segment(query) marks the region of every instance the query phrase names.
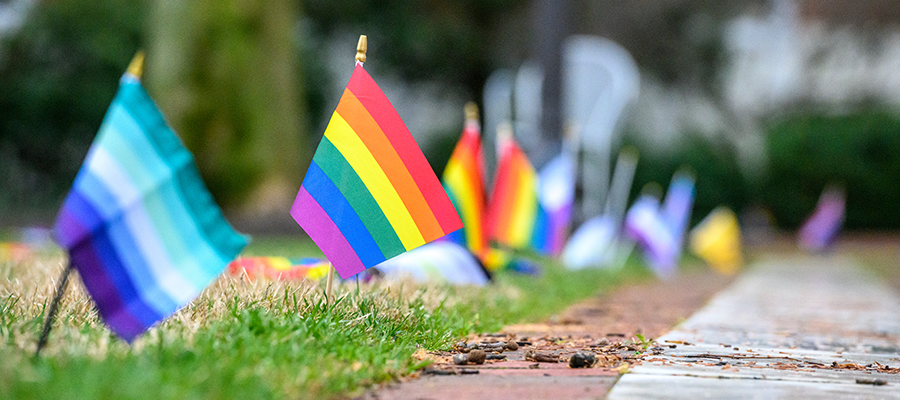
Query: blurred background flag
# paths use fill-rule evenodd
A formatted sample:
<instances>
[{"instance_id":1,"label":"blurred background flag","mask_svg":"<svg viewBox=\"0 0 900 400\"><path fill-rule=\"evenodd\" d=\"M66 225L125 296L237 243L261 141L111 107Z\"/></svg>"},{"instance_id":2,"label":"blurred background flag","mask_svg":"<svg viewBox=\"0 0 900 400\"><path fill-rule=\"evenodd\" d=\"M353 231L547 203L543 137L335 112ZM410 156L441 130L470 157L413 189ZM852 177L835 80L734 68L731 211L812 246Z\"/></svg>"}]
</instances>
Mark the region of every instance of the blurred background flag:
<instances>
[{"instance_id":1,"label":"blurred background flag","mask_svg":"<svg viewBox=\"0 0 900 400\"><path fill-rule=\"evenodd\" d=\"M842 187L836 186L829 186L823 192L818 202L815 210L801 227L798 234L799 245L803 248L810 251L822 251L834 242L842 226L845 216L845 201L846 195Z\"/></svg>"},{"instance_id":2,"label":"blurred background flag","mask_svg":"<svg viewBox=\"0 0 900 400\"><path fill-rule=\"evenodd\" d=\"M497 137L498 162L496 175L489 202L485 227L489 241L501 247L490 251L485 263L490 271L505 267L509 264L510 257L502 247L516 249L529 249L534 242L544 242L544 237L534 237L535 232L541 231L546 224L547 217L538 200L538 179L534 168L523 151L515 141L511 128L507 123L498 128Z\"/></svg>"},{"instance_id":3,"label":"blurred background flag","mask_svg":"<svg viewBox=\"0 0 900 400\"><path fill-rule=\"evenodd\" d=\"M562 254L562 259L565 266L571 269L580 269L588 267L594 267L607 266L609 259L608 252L613 251L619 230L615 220L607 214L588 219L576 230L566 244Z\"/></svg>"},{"instance_id":4,"label":"blurred background flag","mask_svg":"<svg viewBox=\"0 0 900 400\"><path fill-rule=\"evenodd\" d=\"M484 212L486 202L483 173L484 167L480 129L478 117L478 107L473 103L468 103L465 107L465 113L466 117L464 130L445 167L442 178L443 185L457 211L462 219L464 227L448 235L447 239L455 243L466 246L474 254L483 257L487 247L483 224Z\"/></svg>"},{"instance_id":5,"label":"blurred background flag","mask_svg":"<svg viewBox=\"0 0 900 400\"><path fill-rule=\"evenodd\" d=\"M541 170L538 177L538 193L541 209L545 218L544 223L536 226L533 245L536 250L546 255L557 256L561 254L570 226L575 193L576 176L574 156L564 145L564 150L548 162Z\"/></svg>"},{"instance_id":6,"label":"blurred background flag","mask_svg":"<svg viewBox=\"0 0 900 400\"><path fill-rule=\"evenodd\" d=\"M732 210L723 206L715 209L696 226L691 232L689 245L692 252L701 258L716 271L727 275L731 275L737 272L743 262L741 246L741 233L737 217Z\"/></svg>"},{"instance_id":7,"label":"blurred background flag","mask_svg":"<svg viewBox=\"0 0 900 400\"><path fill-rule=\"evenodd\" d=\"M667 278L674 275L677 264L678 247L667 224L661 215L659 201L656 195L645 193L638 198L626 214L624 224L624 233L637 242L644 251L645 257L653 271L660 277Z\"/></svg>"},{"instance_id":8,"label":"blurred background flag","mask_svg":"<svg viewBox=\"0 0 900 400\"><path fill-rule=\"evenodd\" d=\"M237 277L245 276L250 281L260 278L271 280L296 281L306 279L316 281L326 276L331 265L327 260L311 257L296 259L281 257L270 256L266 257L239 257L228 264L228 274Z\"/></svg>"},{"instance_id":9,"label":"blurred background flag","mask_svg":"<svg viewBox=\"0 0 900 400\"><path fill-rule=\"evenodd\" d=\"M139 53L121 79L118 92L109 108L86 158L58 215L54 229L56 241L68 251L72 265L78 270L104 321L118 336L130 341L154 324L172 314L198 295L246 245L247 239L233 230L206 189L190 153L167 125L161 113L140 83L144 55Z\"/></svg>"},{"instance_id":10,"label":"blurred background flag","mask_svg":"<svg viewBox=\"0 0 900 400\"><path fill-rule=\"evenodd\" d=\"M363 67L364 45L361 39L362 57L359 57L348 84L318 146L290 213L332 263L341 278L346 279L397 255L442 237L462 227L460 217L408 129L385 95Z\"/></svg>"},{"instance_id":11,"label":"blurred background flag","mask_svg":"<svg viewBox=\"0 0 900 400\"><path fill-rule=\"evenodd\" d=\"M678 171L673 177L668 189L660 211L663 219L670 230L676 245L676 261L680 258L682 247L684 243L684 238L690 219L694 198L694 179L692 175L686 171Z\"/></svg>"}]
</instances>

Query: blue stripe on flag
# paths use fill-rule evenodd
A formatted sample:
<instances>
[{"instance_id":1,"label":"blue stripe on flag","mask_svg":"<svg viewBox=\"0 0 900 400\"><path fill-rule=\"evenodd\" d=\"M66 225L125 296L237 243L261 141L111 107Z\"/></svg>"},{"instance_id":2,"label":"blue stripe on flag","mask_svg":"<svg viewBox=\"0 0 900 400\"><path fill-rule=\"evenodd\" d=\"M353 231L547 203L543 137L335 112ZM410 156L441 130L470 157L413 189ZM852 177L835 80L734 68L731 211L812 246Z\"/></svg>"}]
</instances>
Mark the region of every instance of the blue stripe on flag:
<instances>
[{"instance_id":1,"label":"blue stripe on flag","mask_svg":"<svg viewBox=\"0 0 900 400\"><path fill-rule=\"evenodd\" d=\"M385 261L385 257L356 212L350 205L344 196L317 164L312 162L304 179L303 185L314 199L319 203L351 245L365 266L370 267Z\"/></svg>"}]
</instances>

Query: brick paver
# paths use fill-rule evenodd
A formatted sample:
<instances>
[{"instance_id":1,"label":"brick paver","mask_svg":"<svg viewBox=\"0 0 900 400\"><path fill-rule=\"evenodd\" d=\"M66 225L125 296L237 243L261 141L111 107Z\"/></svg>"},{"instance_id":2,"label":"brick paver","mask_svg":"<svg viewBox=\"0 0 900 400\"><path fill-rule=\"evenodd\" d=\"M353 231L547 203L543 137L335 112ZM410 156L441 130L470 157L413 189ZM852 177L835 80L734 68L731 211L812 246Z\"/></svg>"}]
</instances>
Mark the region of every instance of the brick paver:
<instances>
[{"instance_id":1,"label":"brick paver","mask_svg":"<svg viewBox=\"0 0 900 400\"><path fill-rule=\"evenodd\" d=\"M614 293L578 304L547 323L514 325L505 328L499 333L505 337L514 337L519 341L548 342L555 344L541 348L561 357L561 363L541 363L524 360L525 353L534 346L522 346L516 351L503 352L507 359L502 361L489 361L482 365L468 365L463 369L471 374L450 376L424 374L418 379L381 388L364 395L363 399L445 399L462 400L513 399L517 400L538 399L594 399L603 397L620 376L618 371L607 368L572 369L567 366L568 357L584 345L606 337L611 342L621 342L633 338L637 332L651 338L659 336L700 308L710 297L729 283L729 279L704 272L690 273L669 281L657 281L624 287ZM439 366L442 373L463 370L446 364ZM634 351L623 351L624 356L633 355ZM488 337L477 340L492 340Z\"/></svg>"}]
</instances>

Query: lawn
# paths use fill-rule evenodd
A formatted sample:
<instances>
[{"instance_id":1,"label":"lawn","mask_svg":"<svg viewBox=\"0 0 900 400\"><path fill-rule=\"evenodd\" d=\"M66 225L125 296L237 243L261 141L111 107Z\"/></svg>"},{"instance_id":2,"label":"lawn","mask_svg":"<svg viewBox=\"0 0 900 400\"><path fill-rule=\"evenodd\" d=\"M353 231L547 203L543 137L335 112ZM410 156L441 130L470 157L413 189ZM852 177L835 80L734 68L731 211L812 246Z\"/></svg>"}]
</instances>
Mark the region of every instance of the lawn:
<instances>
[{"instance_id":1,"label":"lawn","mask_svg":"<svg viewBox=\"0 0 900 400\"><path fill-rule=\"evenodd\" d=\"M598 270L564 271L553 262L543 262L544 273L534 277L501 272L491 287L459 287L378 281L358 285L353 280L336 286L336 303L326 307L323 282L296 282L248 281L223 275L193 302L128 345L105 329L77 277L72 280L48 345L38 360L32 357L46 307L65 259L59 249L49 249L18 263L0 260L0 398L167 398L190 399L264 398L343 398L355 395L372 385L389 381L424 367L410 356L419 348L430 350L446 348L466 334L494 331L507 324L543 320L573 303L626 282L648 279L651 275L635 261L617 273ZM317 249L310 242L281 238L257 238L244 254L299 256L316 255Z\"/></svg>"}]
</instances>

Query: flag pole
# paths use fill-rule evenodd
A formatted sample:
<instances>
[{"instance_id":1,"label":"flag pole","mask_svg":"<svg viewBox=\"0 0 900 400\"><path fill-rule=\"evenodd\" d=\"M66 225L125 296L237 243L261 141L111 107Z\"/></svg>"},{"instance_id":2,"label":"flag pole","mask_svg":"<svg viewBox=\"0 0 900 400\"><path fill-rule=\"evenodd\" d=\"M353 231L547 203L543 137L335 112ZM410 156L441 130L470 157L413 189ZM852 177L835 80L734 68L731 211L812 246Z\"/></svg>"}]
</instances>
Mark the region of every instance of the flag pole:
<instances>
[{"instance_id":1,"label":"flag pole","mask_svg":"<svg viewBox=\"0 0 900 400\"><path fill-rule=\"evenodd\" d=\"M46 344L53 322L58 311L58 306L67 287L68 279L73 269L73 265L70 261L62 273L57 285L55 295L50 304L40 338L38 342L34 357L38 358L42 349Z\"/></svg>"},{"instance_id":2,"label":"flag pole","mask_svg":"<svg viewBox=\"0 0 900 400\"><path fill-rule=\"evenodd\" d=\"M357 49L355 57L355 61L361 63L366 62L367 44L367 35L360 35L357 46ZM327 277L326 288L326 303L330 306L332 299L333 281L335 270L333 263L329 269Z\"/></svg>"},{"instance_id":3,"label":"flag pole","mask_svg":"<svg viewBox=\"0 0 900 400\"><path fill-rule=\"evenodd\" d=\"M332 264L329 268L327 276L326 287L326 304L330 306L332 301L333 280L334 278L335 268Z\"/></svg>"}]
</instances>

